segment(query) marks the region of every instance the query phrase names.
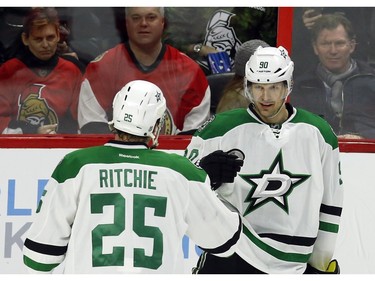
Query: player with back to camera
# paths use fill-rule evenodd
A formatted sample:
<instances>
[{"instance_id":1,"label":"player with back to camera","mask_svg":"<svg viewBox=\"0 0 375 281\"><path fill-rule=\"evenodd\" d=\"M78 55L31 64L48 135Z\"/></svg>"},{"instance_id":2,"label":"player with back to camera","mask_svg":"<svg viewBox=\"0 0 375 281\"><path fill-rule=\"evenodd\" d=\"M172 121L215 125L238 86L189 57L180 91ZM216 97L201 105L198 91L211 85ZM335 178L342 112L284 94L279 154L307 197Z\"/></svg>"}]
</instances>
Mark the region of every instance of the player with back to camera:
<instances>
[{"instance_id":1,"label":"player with back to camera","mask_svg":"<svg viewBox=\"0 0 375 281\"><path fill-rule=\"evenodd\" d=\"M184 234L188 235L196 244L212 254L230 255L234 250L242 229L242 225L238 213L228 210L211 190L207 174L181 155L151 149L157 146L166 108L166 102L162 92L155 84L137 79L128 83L116 94L113 104L113 120L108 123L116 138L101 146L82 149L67 154L55 169L45 189L44 194L39 204L35 220L28 233L24 246L24 262L31 272L49 272L65 260L64 273L183 273L184 266L181 242Z\"/></svg>"},{"instance_id":2,"label":"player with back to camera","mask_svg":"<svg viewBox=\"0 0 375 281\"><path fill-rule=\"evenodd\" d=\"M249 107L231 110L213 116L210 122L196 132L187 148L185 155L205 169L210 176L212 188L222 197L235 207L243 217L244 226L236 253L228 258L215 257L204 251L193 271L197 273L263 273L290 274L338 272L339 268L336 260L332 261L338 232L343 200L343 190L340 169L338 140L329 124L320 117L302 109L294 108L287 100L292 88L293 63L288 55L287 50L281 47L259 47L246 63L244 82L244 91L250 102ZM233 154L245 160L239 174L231 182L221 177L220 163L225 163L225 156Z\"/></svg>"}]
</instances>

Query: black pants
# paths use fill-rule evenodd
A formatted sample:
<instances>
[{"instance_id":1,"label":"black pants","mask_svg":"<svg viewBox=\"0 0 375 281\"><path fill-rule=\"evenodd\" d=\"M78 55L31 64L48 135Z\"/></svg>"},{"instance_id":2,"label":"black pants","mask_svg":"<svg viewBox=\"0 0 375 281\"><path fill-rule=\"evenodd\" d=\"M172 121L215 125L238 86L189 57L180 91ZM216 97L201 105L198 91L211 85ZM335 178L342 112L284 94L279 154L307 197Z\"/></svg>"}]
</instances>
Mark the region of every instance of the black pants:
<instances>
[{"instance_id":1,"label":"black pants","mask_svg":"<svg viewBox=\"0 0 375 281\"><path fill-rule=\"evenodd\" d=\"M240 257L236 253L229 257L225 258L218 257L207 253L203 252L199 258L197 264L197 266L192 269L192 274L267 274L259 270L249 264ZM335 272L328 273L315 269L308 264L304 274L340 274L340 269L338 264L337 264Z\"/></svg>"},{"instance_id":2,"label":"black pants","mask_svg":"<svg viewBox=\"0 0 375 281\"><path fill-rule=\"evenodd\" d=\"M218 257L207 253L203 252L199 258L197 264L197 266L192 269L192 274L265 274L265 273L257 269L249 264L240 257L236 253L229 257L225 258Z\"/></svg>"}]
</instances>

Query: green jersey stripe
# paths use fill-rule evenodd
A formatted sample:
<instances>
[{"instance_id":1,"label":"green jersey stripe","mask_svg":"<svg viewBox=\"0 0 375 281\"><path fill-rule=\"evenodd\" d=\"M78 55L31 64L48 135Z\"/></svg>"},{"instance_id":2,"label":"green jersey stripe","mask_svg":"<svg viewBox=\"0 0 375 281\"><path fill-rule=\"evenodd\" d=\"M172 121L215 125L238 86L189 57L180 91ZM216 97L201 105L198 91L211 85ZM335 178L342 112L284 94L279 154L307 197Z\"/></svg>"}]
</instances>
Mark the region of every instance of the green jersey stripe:
<instances>
[{"instance_id":1,"label":"green jersey stripe","mask_svg":"<svg viewBox=\"0 0 375 281\"><path fill-rule=\"evenodd\" d=\"M320 220L319 228L320 230L334 233L338 233L339 229L339 225L325 222L321 222Z\"/></svg>"},{"instance_id":2,"label":"green jersey stripe","mask_svg":"<svg viewBox=\"0 0 375 281\"><path fill-rule=\"evenodd\" d=\"M59 263L53 264L45 264L37 262L31 259L26 256L23 257L24 263L24 264L33 269L37 271L45 272L49 272L50 271L59 265Z\"/></svg>"},{"instance_id":3,"label":"green jersey stripe","mask_svg":"<svg viewBox=\"0 0 375 281\"><path fill-rule=\"evenodd\" d=\"M292 262L296 262L305 263L308 261L311 254L287 253L276 249L263 242L254 236L248 228L244 225L243 228L243 233L257 246L264 251L276 258L280 260Z\"/></svg>"}]
</instances>

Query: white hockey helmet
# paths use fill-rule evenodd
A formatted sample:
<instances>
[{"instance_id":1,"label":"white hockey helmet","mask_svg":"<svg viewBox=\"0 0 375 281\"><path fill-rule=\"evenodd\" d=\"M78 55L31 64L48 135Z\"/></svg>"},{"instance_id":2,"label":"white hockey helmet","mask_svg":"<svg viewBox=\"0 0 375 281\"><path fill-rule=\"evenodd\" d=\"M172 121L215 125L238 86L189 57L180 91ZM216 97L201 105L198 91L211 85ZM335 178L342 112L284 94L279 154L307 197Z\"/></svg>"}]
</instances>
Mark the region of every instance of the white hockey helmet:
<instances>
[{"instance_id":1,"label":"white hockey helmet","mask_svg":"<svg viewBox=\"0 0 375 281\"><path fill-rule=\"evenodd\" d=\"M113 120L108 123L116 129L133 135L145 137L151 137L154 143L157 143L157 139L161 128L163 124L159 125L159 130L154 133L155 126L158 120L159 120L163 123L164 115L166 111L166 101L160 88L151 82L140 80L135 80L126 84L116 95L113 101Z\"/></svg>"},{"instance_id":2,"label":"white hockey helmet","mask_svg":"<svg viewBox=\"0 0 375 281\"><path fill-rule=\"evenodd\" d=\"M253 102L253 99L250 92L248 88L248 82L255 83L262 83L264 84L281 82L286 81L288 90L285 98L289 95L292 90L293 82L293 77L294 64L289 57L288 52L284 47L280 46L278 48L274 47L265 47L259 46L252 56L250 58L246 64L245 69L244 87L246 96Z\"/></svg>"}]
</instances>

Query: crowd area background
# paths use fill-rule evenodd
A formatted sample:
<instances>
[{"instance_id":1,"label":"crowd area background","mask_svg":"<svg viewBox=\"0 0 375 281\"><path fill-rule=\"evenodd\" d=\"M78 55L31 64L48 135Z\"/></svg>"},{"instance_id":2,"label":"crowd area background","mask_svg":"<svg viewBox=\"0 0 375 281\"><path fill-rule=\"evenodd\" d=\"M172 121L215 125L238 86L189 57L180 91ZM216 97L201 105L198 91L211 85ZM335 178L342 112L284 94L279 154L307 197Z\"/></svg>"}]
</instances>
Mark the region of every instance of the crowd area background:
<instances>
[{"instance_id":1,"label":"crowd area background","mask_svg":"<svg viewBox=\"0 0 375 281\"><path fill-rule=\"evenodd\" d=\"M234 73L234 58L239 47L248 40L257 39L262 40L271 46L276 46L281 44L288 49L290 55L295 63L294 78L296 82L309 69L319 62L310 42L310 30L305 25L304 14L310 7L294 7L288 16L292 18L290 27L280 15L289 8L279 7L222 7L165 7L166 22L162 40L186 54L198 63L208 78L211 89L211 114L213 114L221 93L213 91L216 82L210 82L213 75L212 58L216 56L222 63L222 53L228 60L229 67L222 72ZM128 40L127 31L125 25L125 7L68 7L58 6L57 9L61 26L60 30L61 42L67 42L66 50L75 54L79 59L76 63L83 73L89 63L108 50L120 43ZM354 50L352 54L353 59L362 61L367 64L373 69L375 62L374 43L375 9L371 7L315 7L314 12L323 14L332 13L338 13L346 16L352 23L356 41ZM21 38L23 19L31 7L0 7L0 64L16 56L22 45ZM370 132L361 137L372 138L375 125L371 124L375 114L367 113L368 107L372 107L374 93L372 87L375 80L372 76L367 76L365 82L361 80L352 84L362 91L370 92L366 98L352 100L352 116L365 111L365 126L370 126ZM289 47L283 38L291 39ZM359 132L355 132L349 136L355 136ZM293 105L293 93L290 99ZM364 105L368 105L364 111Z\"/></svg>"},{"instance_id":2,"label":"crowd area background","mask_svg":"<svg viewBox=\"0 0 375 281\"><path fill-rule=\"evenodd\" d=\"M0 273L23 273L20 247L23 234L29 226L32 220L36 205L51 170L65 154L73 149L85 146L99 145L107 140L107 136L90 135L81 137L77 136L35 136L33 141L29 136L8 137L3 134L3 139L0 143L0 170L3 171L0 180L0 229L4 229L0 233ZM357 274L374 273L373 265L375 260L373 235L375 226L370 222L375 213L372 202L375 187L371 178L375 161L374 154L375 149L370 141L350 141L346 140L339 143L343 162L342 167L346 191L345 197L342 229L337 247L336 256L340 261L343 273L353 273ZM97 40L89 34L101 31L98 19L88 8L77 7L75 12L79 14L88 11L86 15L92 20L93 24L87 29L74 30L69 26L70 35L74 32L81 32L81 37L75 37L79 41L88 35L91 40L79 42L91 46L80 51L76 46L77 53L81 52L82 62L87 62L108 48L126 38L119 29L115 28L101 34L112 39L108 40ZM307 49L303 47L297 48L295 44L296 36L294 29L303 27L297 23L298 15L294 13L294 25L279 23L279 30L278 35L289 38L293 34L293 41L285 45L296 62L307 62ZM162 139L160 148L174 152L183 153L186 142L181 145L181 141L185 140L185 136L177 136L168 140L168 145L165 145L167 138ZM184 249L187 274L197 258L196 248L185 239L182 243ZM124 23L115 19L112 8L106 7L92 8L105 11L112 16L107 19L111 26ZM290 42L278 38L275 44ZM123 8L115 8L119 13L120 19ZM73 39L69 40L70 47L74 46ZM20 28L15 24L11 29L16 30ZM0 28L1 37L6 29ZM78 16L77 22L84 19ZM62 7L61 10L71 9ZM3 25L3 16L0 20ZM368 62L372 63L370 57ZM375 10L372 8L367 11Z\"/></svg>"}]
</instances>

